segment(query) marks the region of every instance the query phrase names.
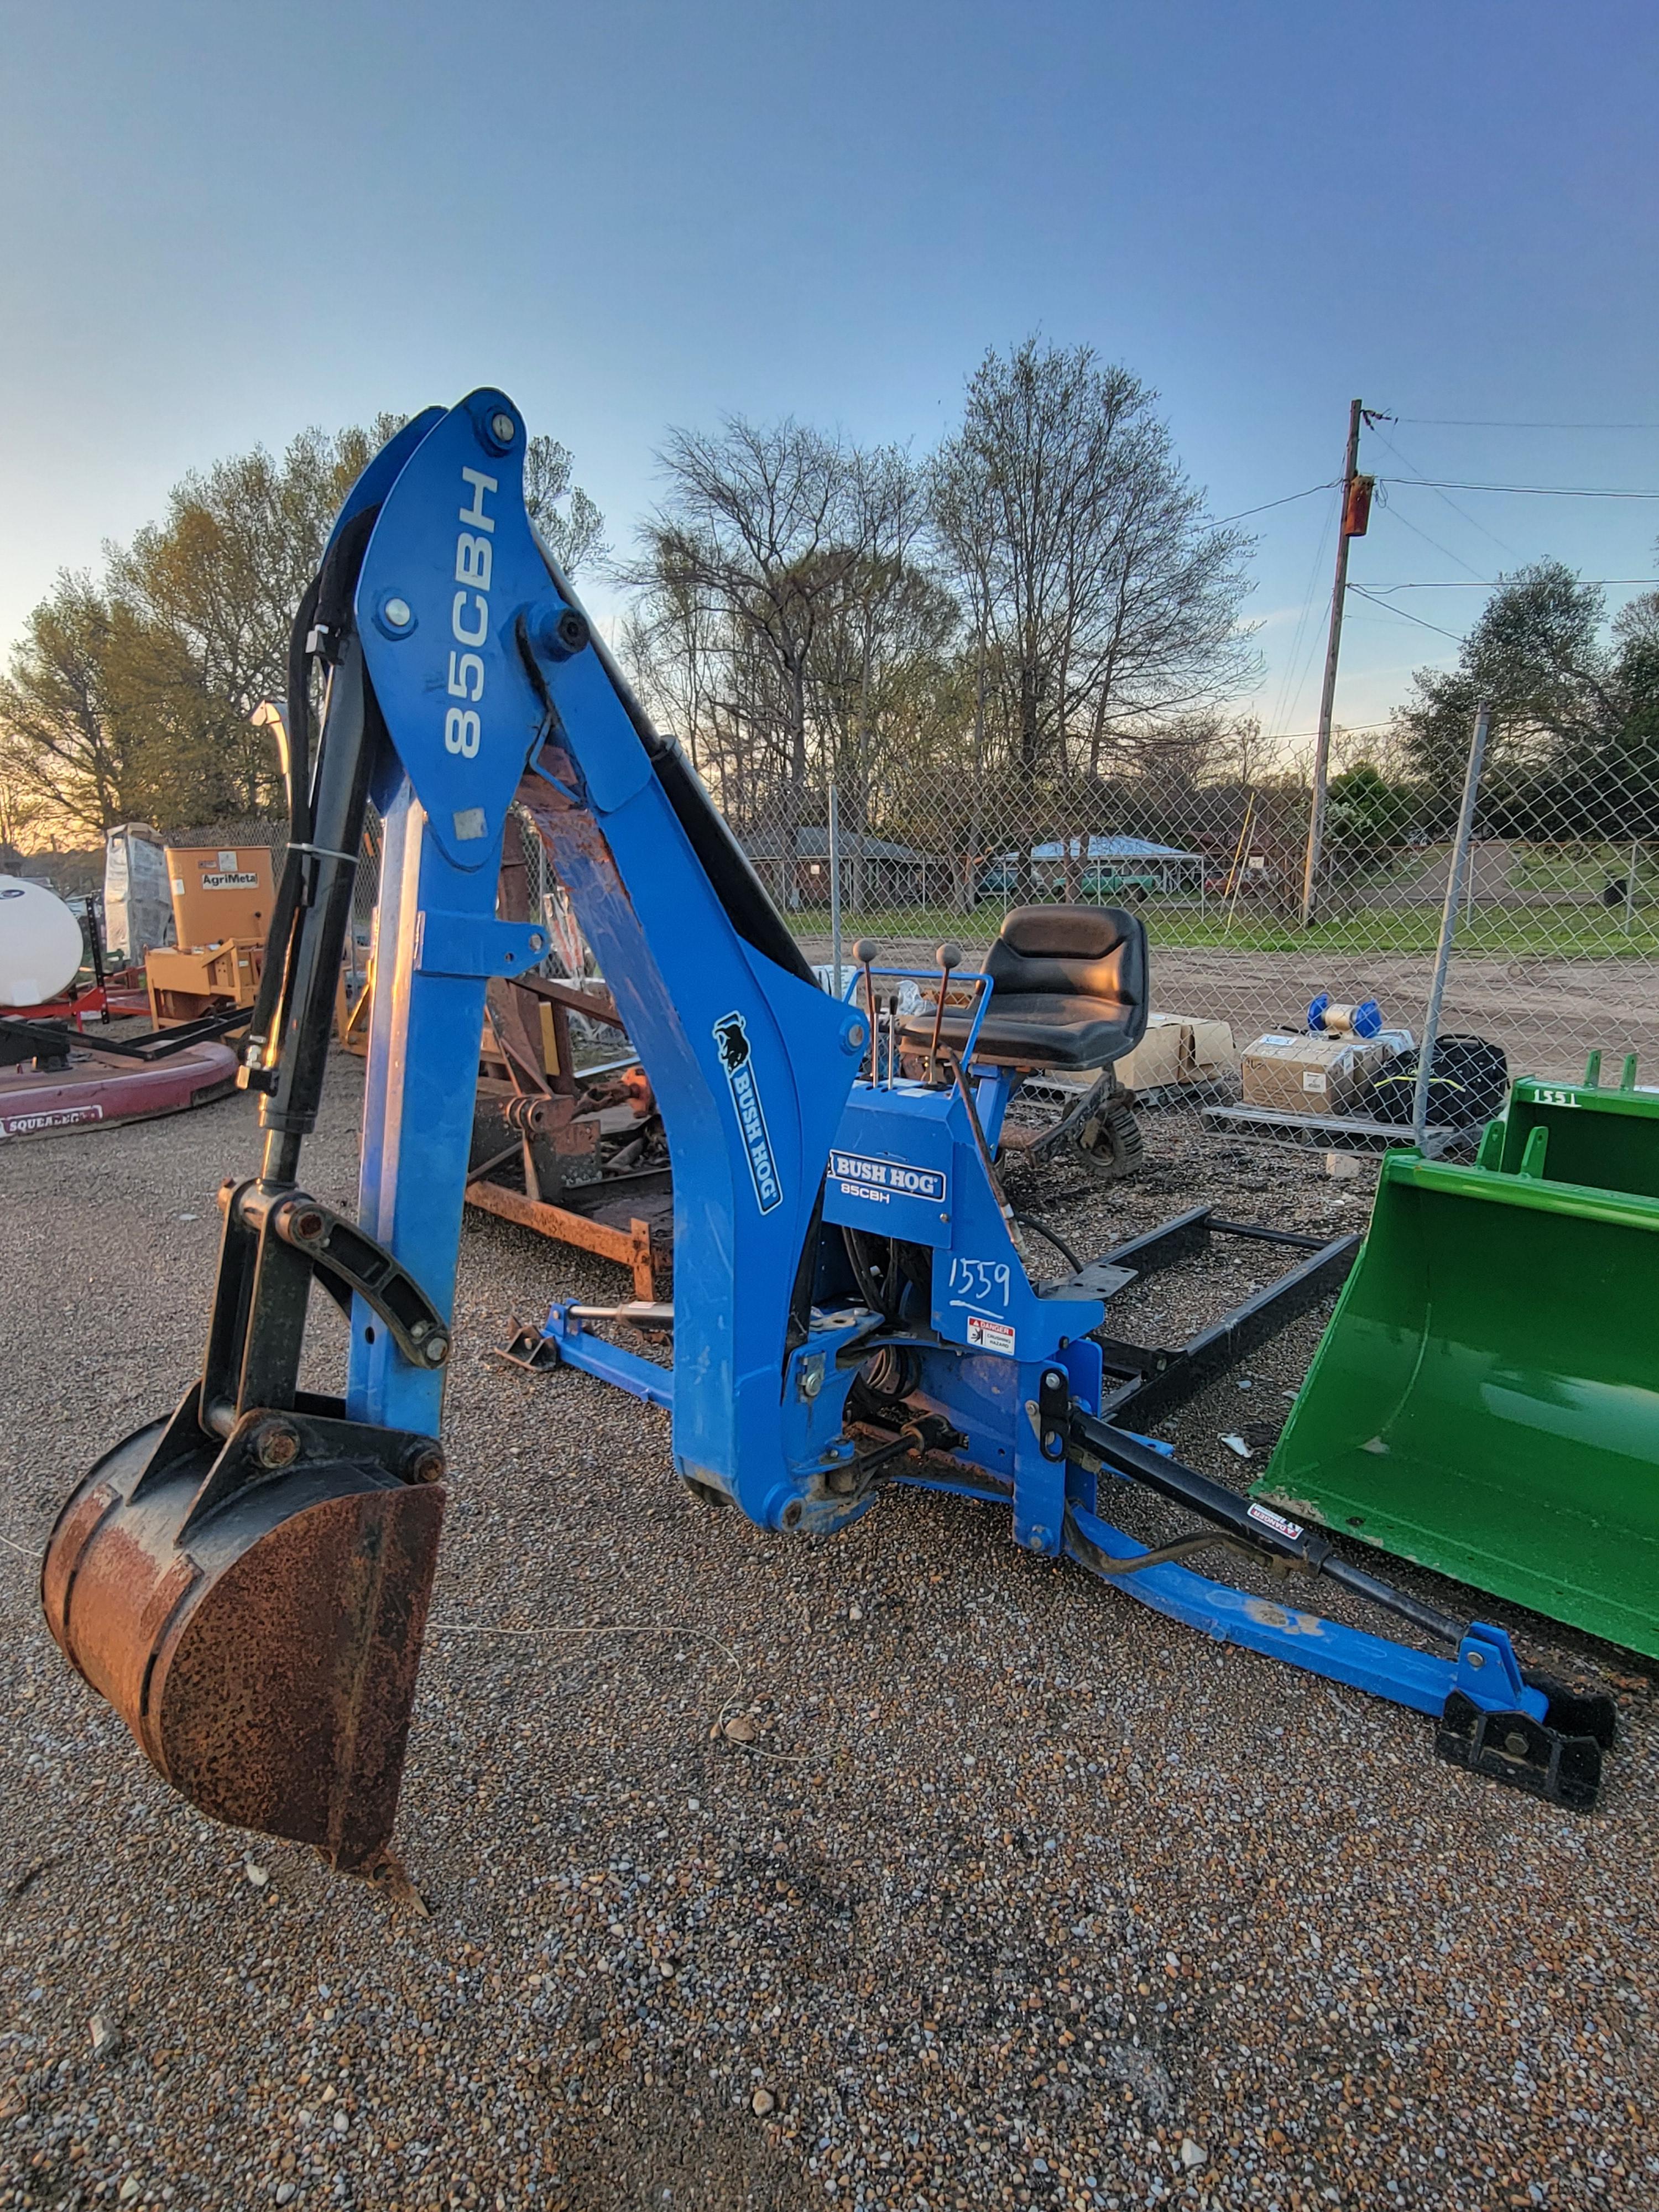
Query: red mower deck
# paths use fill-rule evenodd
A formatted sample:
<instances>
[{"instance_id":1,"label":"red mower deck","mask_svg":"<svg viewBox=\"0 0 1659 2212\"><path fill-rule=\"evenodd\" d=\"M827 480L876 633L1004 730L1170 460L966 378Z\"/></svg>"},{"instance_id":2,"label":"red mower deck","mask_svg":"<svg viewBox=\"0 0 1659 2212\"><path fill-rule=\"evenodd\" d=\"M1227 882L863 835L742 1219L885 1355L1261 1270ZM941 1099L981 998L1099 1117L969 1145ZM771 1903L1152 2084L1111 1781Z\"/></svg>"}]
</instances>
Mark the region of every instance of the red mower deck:
<instances>
[{"instance_id":1,"label":"red mower deck","mask_svg":"<svg viewBox=\"0 0 1659 2212\"><path fill-rule=\"evenodd\" d=\"M149 1066L99 1055L94 1049L72 1052L68 1067L41 1074L28 1066L0 1069L0 1139L52 1134L76 1127L156 1117L204 1105L234 1092L238 1057L231 1048L214 1042L205 1042Z\"/></svg>"}]
</instances>

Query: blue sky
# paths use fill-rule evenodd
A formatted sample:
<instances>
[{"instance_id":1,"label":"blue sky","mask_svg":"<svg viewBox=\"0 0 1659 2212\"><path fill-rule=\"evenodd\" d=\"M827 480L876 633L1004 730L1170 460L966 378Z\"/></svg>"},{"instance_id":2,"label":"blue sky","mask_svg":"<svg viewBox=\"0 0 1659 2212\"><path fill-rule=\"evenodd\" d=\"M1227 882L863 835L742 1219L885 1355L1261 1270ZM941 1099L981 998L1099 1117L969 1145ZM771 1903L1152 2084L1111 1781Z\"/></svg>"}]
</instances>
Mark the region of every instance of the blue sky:
<instances>
[{"instance_id":1,"label":"blue sky","mask_svg":"<svg viewBox=\"0 0 1659 2212\"><path fill-rule=\"evenodd\" d=\"M1404 418L1364 453L1382 475L1659 490L1659 430L1462 428L1460 422L1659 425L1653 108L1659 15L1650 0L1398 0L1388 6L970 0L793 6L786 0L605 0L605 5L110 5L8 0L0 91L0 640L52 581L155 513L176 476L223 453L499 383L567 446L620 544L653 493L653 453L666 424L785 413L924 449L951 421L975 361L1035 329L1122 361L1158 389L1184 462L1224 516L1335 475L1352 396ZM1394 486L1352 567L1367 586L1480 579L1548 551L1598 578L1655 577L1659 501L1549 499ZM1272 728L1311 728L1331 551L1334 494L1261 514L1253 608L1268 671L1255 702ZM1351 599L1338 718L1364 725L1402 696L1412 667L1447 657L1483 597L1476 589L1396 592L1393 612Z\"/></svg>"}]
</instances>

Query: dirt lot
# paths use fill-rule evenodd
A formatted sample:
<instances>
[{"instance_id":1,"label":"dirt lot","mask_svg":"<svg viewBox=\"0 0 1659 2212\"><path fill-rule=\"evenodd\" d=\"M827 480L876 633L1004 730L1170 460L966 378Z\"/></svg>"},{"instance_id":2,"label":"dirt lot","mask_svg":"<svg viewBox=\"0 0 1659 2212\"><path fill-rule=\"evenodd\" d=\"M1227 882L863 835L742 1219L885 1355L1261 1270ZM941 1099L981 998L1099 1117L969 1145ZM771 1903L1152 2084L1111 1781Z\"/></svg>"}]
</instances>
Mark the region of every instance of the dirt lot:
<instances>
[{"instance_id":1,"label":"dirt lot","mask_svg":"<svg viewBox=\"0 0 1659 2212\"><path fill-rule=\"evenodd\" d=\"M1478 1034L1503 1047L1513 1073L1559 1080L1582 1080L1589 1052L1603 1050L1608 1080L1615 1080L1622 1054L1637 1052L1643 1081L1659 1081L1659 967L1644 961L1487 958L1455 953L1450 968L1441 1024L1442 1033ZM1420 1033L1434 966L1432 955L1282 953L1170 946L1154 940L1152 953L1154 1007L1161 1012L1226 1020L1240 1047L1270 1028L1305 1025L1305 1009L1316 993L1328 992L1339 1001L1375 996L1389 1020ZM931 970L934 945L911 939L882 943L881 959ZM830 939L803 938L803 949L815 963L830 959ZM983 945L970 950L968 964L977 967Z\"/></svg>"},{"instance_id":2,"label":"dirt lot","mask_svg":"<svg viewBox=\"0 0 1659 2212\"><path fill-rule=\"evenodd\" d=\"M1504 1048L1513 1073L1581 1081L1590 1051L1604 1051L1608 1079L1617 1080L1617 1061L1627 1051L1639 1054L1644 1080L1659 1080L1659 971L1649 963L1592 960L1494 959L1458 955L1449 970L1440 1031L1482 1036ZM1432 975L1432 957L1391 955L1348 958L1256 953L1221 956L1209 951L1158 948L1155 957L1158 1005L1230 1020L1239 1044L1290 1018L1301 1027L1310 997L1325 990L1336 998L1376 996L1388 1016L1419 1033Z\"/></svg>"},{"instance_id":3,"label":"dirt lot","mask_svg":"<svg viewBox=\"0 0 1659 2212\"><path fill-rule=\"evenodd\" d=\"M207 1825L170 1798L107 1711L67 1671L38 1618L33 1566L59 1498L98 1452L166 1407L196 1364L213 1260L216 1183L255 1157L249 1109L240 1099L189 1118L0 1151L0 1370L6 1382L0 1505L0 2206L567 2207L786 2212L802 2207L1652 2207L1659 2198L1655 2135L1656 1732L1642 1680L1622 1656L1489 1602L1535 1658L1620 1690L1626 1726L1601 1812L1576 1819L1437 1765L1425 1722L1170 1627L1076 1572L1017 1553L999 1511L896 1489L849 1533L813 1547L696 1508L670 1473L665 1421L579 1375L506 1371L489 1352L556 1295L620 1290L622 1278L491 1220L468 1223L447 1431L455 1484L398 1838L422 1905L327 1876L307 1853ZM1216 1144L1178 1112L1150 1116L1146 1177L1109 1197L1050 1182L1042 1210L1091 1251L1206 1196L1235 1216L1333 1227L1364 1223L1368 1185L1326 1182L1316 1164ZM1220 1433L1279 1419L1317 1333L1312 1321L1188 1412L1176 1433L1188 1457L1242 1480ZM1176 1333L1243 1294L1238 1270L1159 1279L1114 1309L1119 1325ZM357 1068L343 1062L307 1170L323 1196L349 1200ZM747 1711L752 1744L721 1731Z\"/></svg>"}]
</instances>

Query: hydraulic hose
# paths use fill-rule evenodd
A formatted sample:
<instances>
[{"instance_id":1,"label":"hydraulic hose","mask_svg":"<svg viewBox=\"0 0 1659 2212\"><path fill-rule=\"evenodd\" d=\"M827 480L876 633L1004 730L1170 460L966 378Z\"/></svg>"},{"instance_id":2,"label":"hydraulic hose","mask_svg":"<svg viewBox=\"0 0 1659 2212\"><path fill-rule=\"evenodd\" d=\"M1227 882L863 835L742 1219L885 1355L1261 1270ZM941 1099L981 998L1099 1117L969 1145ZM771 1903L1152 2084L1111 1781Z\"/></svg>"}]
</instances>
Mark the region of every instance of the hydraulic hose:
<instances>
[{"instance_id":1,"label":"hydraulic hose","mask_svg":"<svg viewBox=\"0 0 1659 2212\"><path fill-rule=\"evenodd\" d=\"M321 587L320 574L307 586L293 623L289 641L286 726L289 840L267 931L264 961L243 1050L244 1074L264 1070L285 996L289 954L300 893L305 851L313 839L309 693L311 657L309 641L315 623Z\"/></svg>"}]
</instances>

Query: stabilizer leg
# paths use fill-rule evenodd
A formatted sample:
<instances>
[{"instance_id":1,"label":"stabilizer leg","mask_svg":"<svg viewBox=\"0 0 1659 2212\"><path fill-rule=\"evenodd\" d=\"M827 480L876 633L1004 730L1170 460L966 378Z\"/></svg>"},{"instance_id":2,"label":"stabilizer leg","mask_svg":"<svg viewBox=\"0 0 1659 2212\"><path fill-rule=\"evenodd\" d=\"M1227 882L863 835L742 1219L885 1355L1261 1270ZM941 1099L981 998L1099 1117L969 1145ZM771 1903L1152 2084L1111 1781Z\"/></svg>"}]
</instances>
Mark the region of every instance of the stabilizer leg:
<instances>
[{"instance_id":1,"label":"stabilizer leg","mask_svg":"<svg viewBox=\"0 0 1659 2212\"><path fill-rule=\"evenodd\" d=\"M1580 1696L1542 1678L1524 1675L1505 1631L1487 1624L1459 1622L1339 1559L1328 1540L1184 1467L1163 1448L1074 1411L1070 1417L1073 1453L1086 1473L1107 1472L1143 1485L1208 1521L1210 1527L1153 1552L1075 1502L1066 1509L1065 1549L1081 1565L1147 1606L1224 1642L1237 1644L1428 1715L1437 1721L1436 1751L1450 1762L1574 1811L1592 1809L1599 1790L1603 1753L1615 1742L1616 1715L1611 1698ZM1208 1579L1181 1563L1195 1552L1217 1545L1242 1553L1277 1577L1323 1576L1455 1648L1455 1658L1436 1656Z\"/></svg>"}]
</instances>

